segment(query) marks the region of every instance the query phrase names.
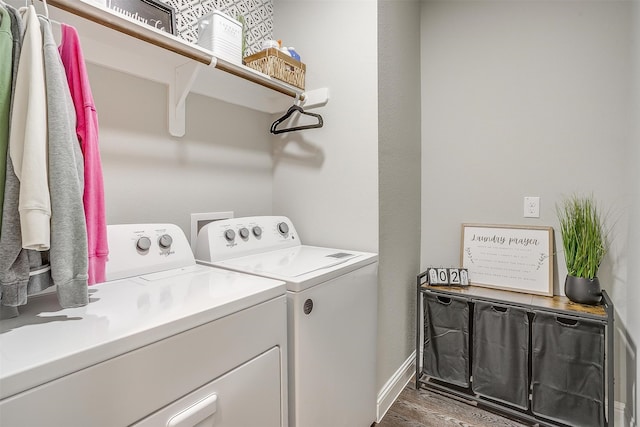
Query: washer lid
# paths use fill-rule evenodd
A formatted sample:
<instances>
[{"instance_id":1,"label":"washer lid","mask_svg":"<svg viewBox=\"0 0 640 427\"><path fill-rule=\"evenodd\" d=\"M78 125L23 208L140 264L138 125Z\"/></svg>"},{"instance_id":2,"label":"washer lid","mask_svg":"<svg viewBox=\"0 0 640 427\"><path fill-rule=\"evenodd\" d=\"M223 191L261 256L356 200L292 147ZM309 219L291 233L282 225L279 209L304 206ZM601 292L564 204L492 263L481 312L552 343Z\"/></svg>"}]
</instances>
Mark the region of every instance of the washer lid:
<instances>
[{"instance_id":1,"label":"washer lid","mask_svg":"<svg viewBox=\"0 0 640 427\"><path fill-rule=\"evenodd\" d=\"M354 270L377 260L377 254L346 250L303 245L294 247L272 251L222 261L212 264L221 267L285 281L289 290L298 291Z\"/></svg>"},{"instance_id":2,"label":"washer lid","mask_svg":"<svg viewBox=\"0 0 640 427\"><path fill-rule=\"evenodd\" d=\"M89 288L90 303L83 307L61 309L54 292L31 297L27 305L19 308L20 316L0 321L0 400L36 386L187 330L286 294L284 282L198 265L188 267L103 283Z\"/></svg>"}]
</instances>

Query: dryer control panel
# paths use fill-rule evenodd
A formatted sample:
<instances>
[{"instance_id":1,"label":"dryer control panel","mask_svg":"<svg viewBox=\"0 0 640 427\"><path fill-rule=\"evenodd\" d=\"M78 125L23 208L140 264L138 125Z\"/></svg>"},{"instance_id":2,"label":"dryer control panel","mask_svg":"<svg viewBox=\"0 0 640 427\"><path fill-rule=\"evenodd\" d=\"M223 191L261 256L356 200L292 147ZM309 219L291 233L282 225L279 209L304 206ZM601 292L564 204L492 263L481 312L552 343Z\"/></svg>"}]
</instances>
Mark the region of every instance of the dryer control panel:
<instances>
[{"instance_id":1,"label":"dryer control panel","mask_svg":"<svg viewBox=\"0 0 640 427\"><path fill-rule=\"evenodd\" d=\"M249 255L262 252L292 247L302 245L292 222L285 216L256 216L254 217L234 218L210 222L202 228L198 234L195 249L195 256L197 260L212 262Z\"/></svg>"},{"instance_id":2,"label":"dryer control panel","mask_svg":"<svg viewBox=\"0 0 640 427\"><path fill-rule=\"evenodd\" d=\"M110 249L109 259L106 266L106 276L108 281L152 273L195 265L195 261L185 234L176 224L123 224L123 225L107 225L108 242Z\"/></svg>"}]
</instances>

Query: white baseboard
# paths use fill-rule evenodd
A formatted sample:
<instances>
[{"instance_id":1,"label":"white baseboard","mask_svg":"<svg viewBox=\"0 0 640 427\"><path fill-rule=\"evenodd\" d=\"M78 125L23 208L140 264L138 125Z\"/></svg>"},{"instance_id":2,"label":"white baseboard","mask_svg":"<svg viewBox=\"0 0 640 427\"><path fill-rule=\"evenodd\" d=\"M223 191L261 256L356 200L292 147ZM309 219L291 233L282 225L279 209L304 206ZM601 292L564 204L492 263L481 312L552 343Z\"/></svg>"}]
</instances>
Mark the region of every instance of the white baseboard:
<instances>
[{"instance_id":1,"label":"white baseboard","mask_svg":"<svg viewBox=\"0 0 640 427\"><path fill-rule=\"evenodd\" d=\"M414 375L415 373L415 362L416 354L415 350L385 384L379 392L377 399L377 422L379 423L405 387Z\"/></svg>"}]
</instances>

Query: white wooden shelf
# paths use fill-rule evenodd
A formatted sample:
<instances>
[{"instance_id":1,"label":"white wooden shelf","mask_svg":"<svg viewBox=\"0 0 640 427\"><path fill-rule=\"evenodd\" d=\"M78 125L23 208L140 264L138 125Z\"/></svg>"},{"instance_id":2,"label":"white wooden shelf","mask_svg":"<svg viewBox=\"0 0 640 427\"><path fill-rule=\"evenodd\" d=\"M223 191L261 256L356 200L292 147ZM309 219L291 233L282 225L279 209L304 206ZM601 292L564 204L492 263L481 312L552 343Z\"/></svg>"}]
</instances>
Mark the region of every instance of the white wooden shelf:
<instances>
[{"instance_id":1,"label":"white wooden shelf","mask_svg":"<svg viewBox=\"0 0 640 427\"><path fill-rule=\"evenodd\" d=\"M175 136L183 136L185 132L185 103L188 93L195 93L263 112L274 113L285 111L292 103L292 98L298 96L304 99L306 94L299 89L242 65L237 65L215 57L212 52L167 33L139 23L128 17L117 14L102 6L81 0L48 0L50 18L74 26L80 35L85 60L91 63L168 85L168 101L169 133ZM313 95L315 105L324 105L328 100L328 91L323 89ZM36 3L36 8L42 13L41 5Z\"/></svg>"}]
</instances>

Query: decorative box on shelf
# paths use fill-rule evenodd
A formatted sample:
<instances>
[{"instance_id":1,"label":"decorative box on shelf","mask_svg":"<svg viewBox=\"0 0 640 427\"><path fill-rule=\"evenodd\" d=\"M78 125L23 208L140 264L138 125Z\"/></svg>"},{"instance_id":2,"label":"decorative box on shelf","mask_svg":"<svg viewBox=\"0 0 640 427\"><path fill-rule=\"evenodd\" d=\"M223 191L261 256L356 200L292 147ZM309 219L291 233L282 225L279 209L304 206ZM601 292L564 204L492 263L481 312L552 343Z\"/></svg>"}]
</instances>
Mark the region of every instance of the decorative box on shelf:
<instances>
[{"instance_id":1,"label":"decorative box on shelf","mask_svg":"<svg viewBox=\"0 0 640 427\"><path fill-rule=\"evenodd\" d=\"M289 84L298 88L304 90L305 86L305 75L306 67L304 63L296 60L275 48L268 48L245 58L245 64L249 67L265 74L271 77Z\"/></svg>"},{"instance_id":2,"label":"decorative box on shelf","mask_svg":"<svg viewBox=\"0 0 640 427\"><path fill-rule=\"evenodd\" d=\"M242 60L242 26L240 22L225 14L219 11L215 10L201 17L199 24L198 45L212 51L215 56L236 64L241 66Z\"/></svg>"}]
</instances>

